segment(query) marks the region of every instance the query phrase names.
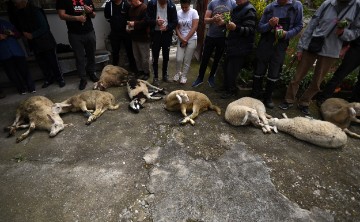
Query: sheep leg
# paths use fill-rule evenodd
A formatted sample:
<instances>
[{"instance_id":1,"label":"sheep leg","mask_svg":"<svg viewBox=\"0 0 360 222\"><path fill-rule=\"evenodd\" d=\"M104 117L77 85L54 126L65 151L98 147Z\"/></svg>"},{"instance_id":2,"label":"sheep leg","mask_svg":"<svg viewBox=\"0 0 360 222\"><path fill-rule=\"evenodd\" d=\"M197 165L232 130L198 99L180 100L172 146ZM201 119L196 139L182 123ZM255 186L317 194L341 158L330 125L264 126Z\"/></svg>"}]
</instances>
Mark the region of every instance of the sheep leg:
<instances>
[{"instance_id":1,"label":"sheep leg","mask_svg":"<svg viewBox=\"0 0 360 222\"><path fill-rule=\"evenodd\" d=\"M155 96L152 95L156 93L154 92L150 93L145 93L145 95L148 99L157 100L161 100L162 98L163 97Z\"/></svg>"},{"instance_id":2,"label":"sheep leg","mask_svg":"<svg viewBox=\"0 0 360 222\"><path fill-rule=\"evenodd\" d=\"M86 125L89 125L102 115L107 109L99 108L97 108L93 114L89 117L86 123Z\"/></svg>"},{"instance_id":3,"label":"sheep leg","mask_svg":"<svg viewBox=\"0 0 360 222\"><path fill-rule=\"evenodd\" d=\"M16 139L17 144L18 143L20 142L29 136L29 135L35 128L35 124L36 123L32 122L31 121L29 129L24 133Z\"/></svg>"},{"instance_id":4,"label":"sheep leg","mask_svg":"<svg viewBox=\"0 0 360 222\"><path fill-rule=\"evenodd\" d=\"M360 139L360 135L356 133L350 131L350 130L346 128L342 130L344 131L344 132L350 136L356 138Z\"/></svg>"},{"instance_id":5,"label":"sheep leg","mask_svg":"<svg viewBox=\"0 0 360 222\"><path fill-rule=\"evenodd\" d=\"M190 122L193 126L195 123L194 119L198 116L199 112L199 108L195 105L193 105L193 109L192 109L193 111L191 115L187 116L183 119L181 123L186 124L184 123Z\"/></svg>"},{"instance_id":6,"label":"sheep leg","mask_svg":"<svg viewBox=\"0 0 360 222\"><path fill-rule=\"evenodd\" d=\"M84 112L86 116L91 116L91 112L92 113L95 111L93 110L88 110L86 104L85 100L84 102L83 100L79 105L80 109Z\"/></svg>"},{"instance_id":7,"label":"sheep leg","mask_svg":"<svg viewBox=\"0 0 360 222\"><path fill-rule=\"evenodd\" d=\"M360 123L360 119L356 118L357 117L352 117L351 120L353 122Z\"/></svg>"}]
</instances>

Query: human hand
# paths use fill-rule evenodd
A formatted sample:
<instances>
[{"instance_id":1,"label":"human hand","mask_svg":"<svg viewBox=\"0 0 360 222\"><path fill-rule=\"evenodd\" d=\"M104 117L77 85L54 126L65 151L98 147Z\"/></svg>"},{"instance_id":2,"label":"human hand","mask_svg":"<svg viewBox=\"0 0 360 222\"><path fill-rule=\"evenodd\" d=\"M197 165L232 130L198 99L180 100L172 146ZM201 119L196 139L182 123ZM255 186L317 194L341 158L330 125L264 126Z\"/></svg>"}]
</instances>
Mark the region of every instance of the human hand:
<instances>
[{"instance_id":1,"label":"human hand","mask_svg":"<svg viewBox=\"0 0 360 222\"><path fill-rule=\"evenodd\" d=\"M86 14L90 14L94 11L93 10L92 6L84 5L84 10Z\"/></svg>"},{"instance_id":2,"label":"human hand","mask_svg":"<svg viewBox=\"0 0 360 222\"><path fill-rule=\"evenodd\" d=\"M227 30L231 30L232 31L236 29L236 24L232 22L230 22L227 24L226 25Z\"/></svg>"},{"instance_id":3,"label":"human hand","mask_svg":"<svg viewBox=\"0 0 360 222\"><path fill-rule=\"evenodd\" d=\"M27 32L23 32L24 37L27 39L33 39L33 38L32 34Z\"/></svg>"},{"instance_id":4,"label":"human hand","mask_svg":"<svg viewBox=\"0 0 360 222\"><path fill-rule=\"evenodd\" d=\"M84 23L86 22L86 16L84 15L79 15L81 16L76 16L76 20L79 22Z\"/></svg>"},{"instance_id":5,"label":"human hand","mask_svg":"<svg viewBox=\"0 0 360 222\"><path fill-rule=\"evenodd\" d=\"M277 24L278 26L279 18L277 17L273 17L269 20L269 24L271 27L275 27Z\"/></svg>"},{"instance_id":6,"label":"human hand","mask_svg":"<svg viewBox=\"0 0 360 222\"><path fill-rule=\"evenodd\" d=\"M165 22L165 20L159 16L158 17L156 21L157 25L161 27Z\"/></svg>"},{"instance_id":7,"label":"human hand","mask_svg":"<svg viewBox=\"0 0 360 222\"><path fill-rule=\"evenodd\" d=\"M341 28L337 27L336 32L335 32L337 36L341 36L344 32L344 28Z\"/></svg>"},{"instance_id":8,"label":"human hand","mask_svg":"<svg viewBox=\"0 0 360 222\"><path fill-rule=\"evenodd\" d=\"M342 60L343 59L346 53L350 47L350 45L348 45L343 47L342 48L340 51L339 56Z\"/></svg>"},{"instance_id":9,"label":"human hand","mask_svg":"<svg viewBox=\"0 0 360 222\"><path fill-rule=\"evenodd\" d=\"M0 40L4 40L9 36L5 34L0 34Z\"/></svg>"},{"instance_id":10,"label":"human hand","mask_svg":"<svg viewBox=\"0 0 360 222\"><path fill-rule=\"evenodd\" d=\"M296 56L298 61L301 61L303 52L297 52L297 55Z\"/></svg>"}]
</instances>

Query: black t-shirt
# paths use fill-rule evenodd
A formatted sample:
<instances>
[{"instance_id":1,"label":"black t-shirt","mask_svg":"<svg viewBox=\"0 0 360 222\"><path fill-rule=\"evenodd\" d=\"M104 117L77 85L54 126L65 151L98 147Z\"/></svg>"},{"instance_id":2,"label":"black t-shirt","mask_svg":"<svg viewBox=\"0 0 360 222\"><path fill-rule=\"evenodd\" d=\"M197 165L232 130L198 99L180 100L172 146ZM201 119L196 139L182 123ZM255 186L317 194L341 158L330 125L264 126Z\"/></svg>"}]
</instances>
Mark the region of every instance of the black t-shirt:
<instances>
[{"instance_id":1,"label":"black t-shirt","mask_svg":"<svg viewBox=\"0 0 360 222\"><path fill-rule=\"evenodd\" d=\"M56 9L59 10L65 10L65 13L69 15L76 16L82 15L84 12L84 5L93 6L91 7L95 10L94 4L93 4L92 0L57 0L56 5ZM85 24L77 21L66 21L67 26L68 30L69 33L80 34L84 34L94 30L92 22L88 14L87 17Z\"/></svg>"}]
</instances>

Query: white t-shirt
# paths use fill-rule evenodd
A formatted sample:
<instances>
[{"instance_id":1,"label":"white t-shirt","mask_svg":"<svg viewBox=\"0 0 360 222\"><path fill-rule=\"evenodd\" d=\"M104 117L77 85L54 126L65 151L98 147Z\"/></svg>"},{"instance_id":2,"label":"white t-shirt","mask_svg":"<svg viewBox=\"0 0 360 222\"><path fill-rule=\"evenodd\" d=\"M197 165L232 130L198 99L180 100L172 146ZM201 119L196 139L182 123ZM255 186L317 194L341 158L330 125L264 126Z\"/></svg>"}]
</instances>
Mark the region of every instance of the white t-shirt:
<instances>
[{"instance_id":1,"label":"white t-shirt","mask_svg":"<svg viewBox=\"0 0 360 222\"><path fill-rule=\"evenodd\" d=\"M195 19L199 19L199 17L198 13L195 9L191 8L190 7L189 11L185 12L181 9L177 11L178 19L178 24L180 25L179 30L181 34L181 36L186 37L190 31L192 27L192 21ZM189 40L197 39L197 35L196 30L194 34Z\"/></svg>"}]
</instances>

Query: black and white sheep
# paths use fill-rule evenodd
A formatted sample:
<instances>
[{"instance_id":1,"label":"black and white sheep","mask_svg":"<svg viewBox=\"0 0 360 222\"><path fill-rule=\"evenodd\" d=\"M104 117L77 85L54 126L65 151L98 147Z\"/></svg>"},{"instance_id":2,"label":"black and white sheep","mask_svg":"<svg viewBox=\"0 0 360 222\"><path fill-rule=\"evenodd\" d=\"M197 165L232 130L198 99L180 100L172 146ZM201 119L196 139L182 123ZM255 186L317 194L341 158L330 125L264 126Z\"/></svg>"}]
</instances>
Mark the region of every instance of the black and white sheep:
<instances>
[{"instance_id":1,"label":"black and white sheep","mask_svg":"<svg viewBox=\"0 0 360 222\"><path fill-rule=\"evenodd\" d=\"M119 104L115 104L115 99L112 94L107 92L94 90L89 90L91 91L86 91L79 94L75 95L60 103L55 103L53 106L53 113L59 113L76 112L81 111L85 112L86 116L88 117L86 125L90 124L98 118L107 110L114 110L119 108Z\"/></svg>"},{"instance_id":2,"label":"black and white sheep","mask_svg":"<svg viewBox=\"0 0 360 222\"><path fill-rule=\"evenodd\" d=\"M127 82L127 89L128 95L131 101L129 104L129 109L137 113L141 110L140 109L144 107L144 103L145 103L147 99L157 100L161 100L163 98L160 96L153 96L157 93L165 94L165 92L163 88L159 88L150 84L150 83L146 82L148 81L132 78ZM149 87L151 90L153 91L149 91Z\"/></svg>"},{"instance_id":3,"label":"black and white sheep","mask_svg":"<svg viewBox=\"0 0 360 222\"><path fill-rule=\"evenodd\" d=\"M18 107L16 111L16 116L15 120L12 125L5 128L5 130L9 130L9 136L14 135L17 129L22 128L28 128L28 130L16 139L16 142L19 142L23 140L28 137L31 132L36 129L45 130L50 131L49 136L54 137L67 126L70 124L65 124L59 114L52 112L52 108L53 102L47 98L42 96L34 96L27 99L21 103Z\"/></svg>"}]
</instances>

